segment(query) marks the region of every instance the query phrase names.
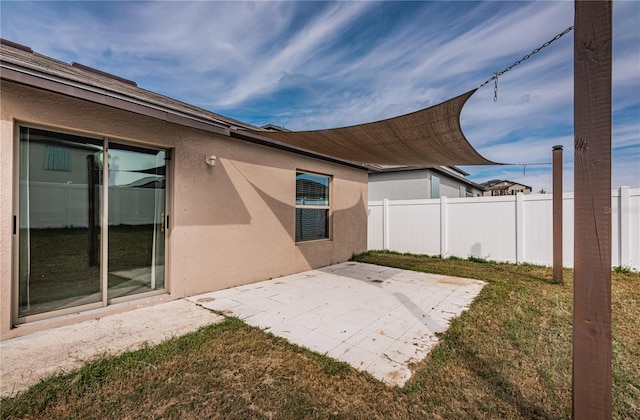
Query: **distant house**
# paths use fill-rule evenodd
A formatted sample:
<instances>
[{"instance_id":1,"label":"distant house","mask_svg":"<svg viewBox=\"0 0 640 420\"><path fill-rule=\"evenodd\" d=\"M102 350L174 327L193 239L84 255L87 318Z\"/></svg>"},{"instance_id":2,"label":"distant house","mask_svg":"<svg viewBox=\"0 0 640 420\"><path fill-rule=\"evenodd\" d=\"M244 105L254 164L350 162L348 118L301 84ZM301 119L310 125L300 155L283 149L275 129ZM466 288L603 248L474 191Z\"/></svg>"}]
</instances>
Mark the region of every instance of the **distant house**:
<instances>
[{"instance_id":1,"label":"distant house","mask_svg":"<svg viewBox=\"0 0 640 420\"><path fill-rule=\"evenodd\" d=\"M518 193L522 193L526 195L531 194L532 188L526 185L511 181L505 180L494 179L480 184L484 189L483 196L492 196L515 195Z\"/></svg>"},{"instance_id":2,"label":"distant house","mask_svg":"<svg viewBox=\"0 0 640 420\"><path fill-rule=\"evenodd\" d=\"M471 197L482 196L484 188L466 178L469 174L453 166L418 167L414 166L396 167L388 167L369 165L369 201L376 201L387 199L395 200L410 199L427 199L445 197Z\"/></svg>"}]
</instances>

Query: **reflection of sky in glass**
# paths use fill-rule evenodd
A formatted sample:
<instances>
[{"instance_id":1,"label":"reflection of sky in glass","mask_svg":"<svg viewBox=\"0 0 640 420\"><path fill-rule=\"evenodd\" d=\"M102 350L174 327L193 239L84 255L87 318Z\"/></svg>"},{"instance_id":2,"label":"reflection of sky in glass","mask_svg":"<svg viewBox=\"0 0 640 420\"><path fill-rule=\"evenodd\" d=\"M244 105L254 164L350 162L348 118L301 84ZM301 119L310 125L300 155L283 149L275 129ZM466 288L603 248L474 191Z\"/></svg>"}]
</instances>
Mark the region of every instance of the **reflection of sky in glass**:
<instances>
[{"instance_id":1,"label":"reflection of sky in glass","mask_svg":"<svg viewBox=\"0 0 640 420\"><path fill-rule=\"evenodd\" d=\"M165 151L159 151L156 155L124 150L109 149L109 186L121 186L133 184L146 180L150 181L164 178L164 175L158 175L151 173L140 172L140 171L151 170L165 166Z\"/></svg>"},{"instance_id":2,"label":"reflection of sky in glass","mask_svg":"<svg viewBox=\"0 0 640 420\"><path fill-rule=\"evenodd\" d=\"M296 205L306 205L329 206L329 177L325 176L306 173L296 173Z\"/></svg>"},{"instance_id":3,"label":"reflection of sky in glass","mask_svg":"<svg viewBox=\"0 0 640 420\"><path fill-rule=\"evenodd\" d=\"M328 186L329 182L329 178L326 176L312 174L306 173L297 173L296 176L296 180L301 179L306 179L311 180L324 185L324 186Z\"/></svg>"}]
</instances>

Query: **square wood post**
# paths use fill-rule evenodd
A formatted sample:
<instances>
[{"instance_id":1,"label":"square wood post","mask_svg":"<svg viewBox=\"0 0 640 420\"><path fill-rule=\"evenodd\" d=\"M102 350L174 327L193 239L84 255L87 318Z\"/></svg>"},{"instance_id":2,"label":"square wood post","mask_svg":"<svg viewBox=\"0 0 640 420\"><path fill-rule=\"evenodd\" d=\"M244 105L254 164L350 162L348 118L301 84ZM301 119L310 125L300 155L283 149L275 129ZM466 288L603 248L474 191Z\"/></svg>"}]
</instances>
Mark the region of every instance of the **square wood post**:
<instances>
[{"instance_id":1,"label":"square wood post","mask_svg":"<svg viewBox=\"0 0 640 420\"><path fill-rule=\"evenodd\" d=\"M553 167L552 165L553 190L552 194L553 220L553 280L558 283L563 283L563 190L563 146L557 145L553 147L552 157Z\"/></svg>"},{"instance_id":2,"label":"square wood post","mask_svg":"<svg viewBox=\"0 0 640 420\"><path fill-rule=\"evenodd\" d=\"M612 385L611 362L611 216L608 210L611 206L611 92L612 70L612 4L608 1L575 1L574 65L574 102L575 160L574 190L575 196L573 345L573 419L612 419L611 394Z\"/></svg>"}]
</instances>

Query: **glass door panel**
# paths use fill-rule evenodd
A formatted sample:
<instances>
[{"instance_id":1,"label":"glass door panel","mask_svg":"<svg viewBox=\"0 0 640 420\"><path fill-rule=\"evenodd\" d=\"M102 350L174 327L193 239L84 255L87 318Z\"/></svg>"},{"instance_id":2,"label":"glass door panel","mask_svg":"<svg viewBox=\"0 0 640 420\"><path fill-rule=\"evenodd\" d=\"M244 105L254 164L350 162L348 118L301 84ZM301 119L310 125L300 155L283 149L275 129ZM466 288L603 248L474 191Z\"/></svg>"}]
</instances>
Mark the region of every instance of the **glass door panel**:
<instances>
[{"instance_id":1,"label":"glass door panel","mask_svg":"<svg viewBox=\"0 0 640 420\"><path fill-rule=\"evenodd\" d=\"M134 147L110 142L108 154L108 172L109 176L108 197L108 218L109 222L108 245L108 299L152 291L164 288L165 210L165 176L166 172L165 151Z\"/></svg>"},{"instance_id":2,"label":"glass door panel","mask_svg":"<svg viewBox=\"0 0 640 420\"><path fill-rule=\"evenodd\" d=\"M20 127L20 161L18 301L18 316L23 317L97 302L101 302L100 260L102 160L103 153L102 140L98 140L37 129Z\"/></svg>"}]
</instances>

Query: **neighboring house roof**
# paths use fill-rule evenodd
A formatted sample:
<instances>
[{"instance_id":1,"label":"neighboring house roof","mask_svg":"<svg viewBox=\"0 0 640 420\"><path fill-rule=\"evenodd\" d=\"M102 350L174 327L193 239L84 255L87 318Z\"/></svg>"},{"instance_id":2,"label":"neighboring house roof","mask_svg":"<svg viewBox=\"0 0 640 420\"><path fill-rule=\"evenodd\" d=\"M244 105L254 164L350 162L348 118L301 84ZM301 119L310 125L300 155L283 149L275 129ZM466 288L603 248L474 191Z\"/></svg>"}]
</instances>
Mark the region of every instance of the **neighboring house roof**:
<instances>
[{"instance_id":1,"label":"neighboring house roof","mask_svg":"<svg viewBox=\"0 0 640 420\"><path fill-rule=\"evenodd\" d=\"M448 172L449 173L453 173L464 176L468 176L470 174L455 166L408 166L386 165L381 165L369 164L365 165L369 170L371 172L393 172L406 171L426 169L439 168Z\"/></svg>"},{"instance_id":2,"label":"neighboring house roof","mask_svg":"<svg viewBox=\"0 0 640 420\"><path fill-rule=\"evenodd\" d=\"M76 63L69 64L32 51L29 47L0 38L0 76L2 80L21 84L96 103L136 113L168 122L198 129L295 153L362 169L361 165L275 141L252 133L247 130L260 131L259 127L217 114L203 109L138 87L135 82L95 69ZM264 134L270 132L263 129Z\"/></svg>"},{"instance_id":3,"label":"neighboring house roof","mask_svg":"<svg viewBox=\"0 0 640 420\"><path fill-rule=\"evenodd\" d=\"M494 179L478 184L481 185L484 187L488 187L487 188L504 181L498 179Z\"/></svg>"},{"instance_id":4,"label":"neighboring house roof","mask_svg":"<svg viewBox=\"0 0 640 420\"><path fill-rule=\"evenodd\" d=\"M369 174L396 172L403 172L427 170L433 171L455 179L472 187L480 190L484 190L483 186L464 178L469 174L454 166L396 166L374 165L365 165L369 170Z\"/></svg>"}]
</instances>

